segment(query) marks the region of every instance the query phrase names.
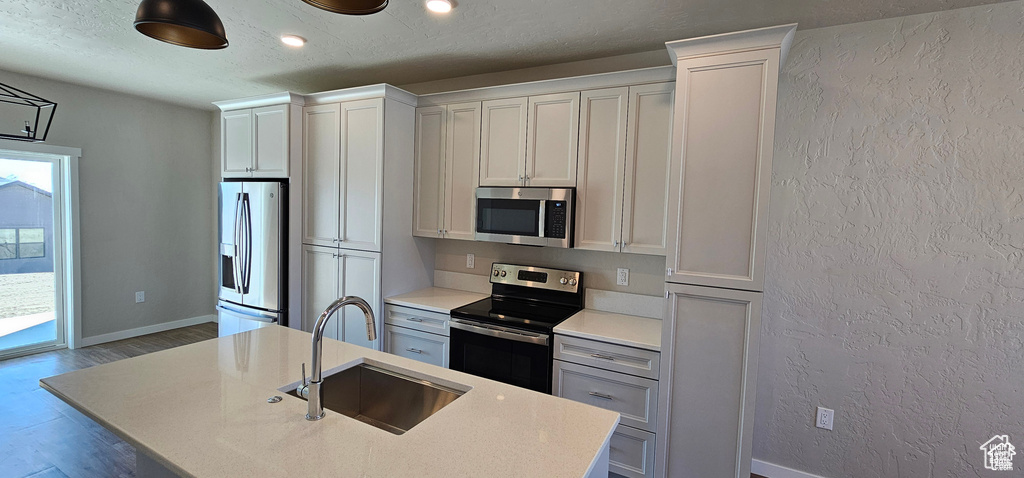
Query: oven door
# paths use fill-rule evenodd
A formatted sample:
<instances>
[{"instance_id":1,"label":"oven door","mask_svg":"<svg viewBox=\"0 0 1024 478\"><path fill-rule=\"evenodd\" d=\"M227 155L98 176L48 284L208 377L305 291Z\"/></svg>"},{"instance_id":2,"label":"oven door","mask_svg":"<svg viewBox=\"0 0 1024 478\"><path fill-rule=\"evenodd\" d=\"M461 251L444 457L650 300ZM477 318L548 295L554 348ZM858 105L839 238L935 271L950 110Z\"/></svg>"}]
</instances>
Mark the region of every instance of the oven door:
<instances>
[{"instance_id":1,"label":"oven door","mask_svg":"<svg viewBox=\"0 0 1024 478\"><path fill-rule=\"evenodd\" d=\"M550 335L500 327L453 318L450 322L449 368L482 377L544 393L550 393L552 365L550 342Z\"/></svg>"}]
</instances>

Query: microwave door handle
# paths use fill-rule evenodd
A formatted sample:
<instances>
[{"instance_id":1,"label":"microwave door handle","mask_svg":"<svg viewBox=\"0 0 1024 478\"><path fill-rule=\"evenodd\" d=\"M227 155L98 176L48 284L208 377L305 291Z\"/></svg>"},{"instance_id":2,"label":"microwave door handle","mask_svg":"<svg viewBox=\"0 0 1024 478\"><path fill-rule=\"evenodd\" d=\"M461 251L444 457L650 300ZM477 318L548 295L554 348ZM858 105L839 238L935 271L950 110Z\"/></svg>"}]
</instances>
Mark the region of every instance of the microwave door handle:
<instances>
[{"instance_id":1,"label":"microwave door handle","mask_svg":"<svg viewBox=\"0 0 1024 478\"><path fill-rule=\"evenodd\" d=\"M546 200L540 200L539 203L540 210L539 211L539 230L538 237L542 238L546 237L545 235L546 213Z\"/></svg>"},{"instance_id":2,"label":"microwave door handle","mask_svg":"<svg viewBox=\"0 0 1024 478\"><path fill-rule=\"evenodd\" d=\"M232 260L232 272L234 280L235 291L240 294L242 293L241 252L242 236L241 238L242 225L241 192L236 195L233 229L233 248L234 254Z\"/></svg>"}]
</instances>

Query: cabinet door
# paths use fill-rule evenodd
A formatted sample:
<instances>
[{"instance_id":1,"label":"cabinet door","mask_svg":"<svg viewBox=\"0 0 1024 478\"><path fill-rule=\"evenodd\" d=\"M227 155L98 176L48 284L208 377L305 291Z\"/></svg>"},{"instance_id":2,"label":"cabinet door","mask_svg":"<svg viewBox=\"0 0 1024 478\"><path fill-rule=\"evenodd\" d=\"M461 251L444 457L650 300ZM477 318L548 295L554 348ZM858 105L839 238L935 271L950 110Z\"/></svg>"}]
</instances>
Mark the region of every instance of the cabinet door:
<instances>
[{"instance_id":1,"label":"cabinet door","mask_svg":"<svg viewBox=\"0 0 1024 478\"><path fill-rule=\"evenodd\" d=\"M623 215L622 252L665 255L668 238L668 218L671 169L671 133L674 83L658 84L629 87L629 127L626 134L626 158Z\"/></svg>"},{"instance_id":2,"label":"cabinet door","mask_svg":"<svg viewBox=\"0 0 1024 478\"><path fill-rule=\"evenodd\" d=\"M664 428L658 431L658 454L667 458L665 476L681 477L736 478L750 476L751 450L762 293L670 284L669 317L663 324L663 356L668 362L661 369L661 404L667 413L659 422Z\"/></svg>"},{"instance_id":3,"label":"cabinet door","mask_svg":"<svg viewBox=\"0 0 1024 478\"><path fill-rule=\"evenodd\" d=\"M339 277L337 251L335 249L313 246L302 246L302 269L303 317L299 318L302 330L311 332L319 315L335 300L340 297L338 281ZM324 336L340 340L337 318L332 318L326 326Z\"/></svg>"},{"instance_id":4,"label":"cabinet door","mask_svg":"<svg viewBox=\"0 0 1024 478\"><path fill-rule=\"evenodd\" d=\"M339 279L340 289L338 297L347 296L355 296L363 298L371 306L376 320L378 338L372 342L367 339L365 315L357 307L346 307L338 311L334 320L338 321L340 339L348 343L379 350L380 338L383 332L383 316L381 312L382 303L380 290L381 284L381 262L379 253L341 250L339 268Z\"/></svg>"},{"instance_id":5,"label":"cabinet door","mask_svg":"<svg viewBox=\"0 0 1024 478\"><path fill-rule=\"evenodd\" d=\"M370 99L341 103L341 171L340 206L341 210L339 246L368 251L380 252L383 214L383 98Z\"/></svg>"},{"instance_id":6,"label":"cabinet door","mask_svg":"<svg viewBox=\"0 0 1024 478\"><path fill-rule=\"evenodd\" d=\"M449 337L428 333L391 325L387 325L385 329L385 352L442 367L448 368Z\"/></svg>"},{"instance_id":7,"label":"cabinet door","mask_svg":"<svg viewBox=\"0 0 1024 478\"><path fill-rule=\"evenodd\" d=\"M336 246L339 238L340 144L340 106L336 104L326 104L303 108L303 181L303 243L331 246Z\"/></svg>"},{"instance_id":8,"label":"cabinet door","mask_svg":"<svg viewBox=\"0 0 1024 478\"><path fill-rule=\"evenodd\" d=\"M476 204L475 193L479 178L481 125L481 102L449 105L447 117L447 143L445 159L445 188L443 237L456 239L473 240L475 235L475 208Z\"/></svg>"},{"instance_id":9,"label":"cabinet door","mask_svg":"<svg viewBox=\"0 0 1024 478\"><path fill-rule=\"evenodd\" d=\"M579 138L579 166L577 170L577 190L575 248L604 251L616 251L620 249L622 217L628 88L612 88L583 92L581 100Z\"/></svg>"},{"instance_id":10,"label":"cabinet door","mask_svg":"<svg viewBox=\"0 0 1024 478\"><path fill-rule=\"evenodd\" d=\"M253 165L253 177L284 178L288 177L289 171L289 146L290 141L289 122L289 104L252 109L253 129L255 133L255 147Z\"/></svg>"},{"instance_id":11,"label":"cabinet door","mask_svg":"<svg viewBox=\"0 0 1024 478\"><path fill-rule=\"evenodd\" d=\"M251 177L253 147L252 110L247 109L233 111L228 111L221 113L221 147L222 177Z\"/></svg>"},{"instance_id":12,"label":"cabinet door","mask_svg":"<svg viewBox=\"0 0 1024 478\"><path fill-rule=\"evenodd\" d=\"M673 269L667 281L748 290L761 290L763 286L764 263L777 89L779 49L762 50L681 60L677 66L676 115L673 132L679 172L673 174L672 201L678 211L669 215L676 223L672 229L675 242L667 254L667 268Z\"/></svg>"},{"instance_id":13,"label":"cabinet door","mask_svg":"<svg viewBox=\"0 0 1024 478\"><path fill-rule=\"evenodd\" d=\"M413 235L423 237L439 237L443 226L443 215L445 175L446 119L447 108L442 106L416 108L415 131L414 172L415 178Z\"/></svg>"},{"instance_id":14,"label":"cabinet door","mask_svg":"<svg viewBox=\"0 0 1024 478\"><path fill-rule=\"evenodd\" d=\"M479 183L481 187L501 186L523 186L526 150L527 114L527 98L510 98L512 99L491 100L482 102L482 121L480 167L480 179Z\"/></svg>"},{"instance_id":15,"label":"cabinet door","mask_svg":"<svg viewBox=\"0 0 1024 478\"><path fill-rule=\"evenodd\" d=\"M579 132L579 111L580 93L574 92L529 97L529 103L526 167L525 167L526 185L532 187L575 187L577 172L577 147Z\"/></svg>"}]
</instances>

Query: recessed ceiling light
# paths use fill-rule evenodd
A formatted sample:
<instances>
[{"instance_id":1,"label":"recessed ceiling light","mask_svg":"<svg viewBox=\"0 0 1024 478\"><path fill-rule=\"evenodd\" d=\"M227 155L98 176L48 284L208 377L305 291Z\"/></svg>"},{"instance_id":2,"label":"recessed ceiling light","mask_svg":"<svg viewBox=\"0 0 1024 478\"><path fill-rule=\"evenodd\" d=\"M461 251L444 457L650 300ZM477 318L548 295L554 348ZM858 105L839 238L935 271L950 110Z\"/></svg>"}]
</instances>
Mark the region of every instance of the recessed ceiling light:
<instances>
[{"instance_id":1,"label":"recessed ceiling light","mask_svg":"<svg viewBox=\"0 0 1024 478\"><path fill-rule=\"evenodd\" d=\"M301 47L306 43L306 39L295 35L281 35L281 41L285 44L292 47Z\"/></svg>"},{"instance_id":2,"label":"recessed ceiling light","mask_svg":"<svg viewBox=\"0 0 1024 478\"><path fill-rule=\"evenodd\" d=\"M428 0L426 3L427 8L433 12L442 13L447 13L451 11L453 7L449 0Z\"/></svg>"}]
</instances>

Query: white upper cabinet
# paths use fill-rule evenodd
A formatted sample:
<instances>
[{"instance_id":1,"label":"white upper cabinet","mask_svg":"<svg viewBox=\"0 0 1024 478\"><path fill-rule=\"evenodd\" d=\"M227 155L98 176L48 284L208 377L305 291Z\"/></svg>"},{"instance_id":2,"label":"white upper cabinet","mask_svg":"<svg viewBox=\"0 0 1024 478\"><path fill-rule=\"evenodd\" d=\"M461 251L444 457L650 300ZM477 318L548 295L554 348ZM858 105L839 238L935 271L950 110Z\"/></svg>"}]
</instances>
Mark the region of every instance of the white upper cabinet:
<instances>
[{"instance_id":1,"label":"white upper cabinet","mask_svg":"<svg viewBox=\"0 0 1024 478\"><path fill-rule=\"evenodd\" d=\"M291 104L283 104L264 107L225 111L221 115L221 169L222 177L287 178L289 173L289 157L291 146Z\"/></svg>"},{"instance_id":2,"label":"white upper cabinet","mask_svg":"<svg viewBox=\"0 0 1024 478\"><path fill-rule=\"evenodd\" d=\"M579 113L580 93L574 92L537 96L531 96L528 101L529 112L528 117L527 151L525 169L525 185L532 187L576 187L577 153L577 141L579 134Z\"/></svg>"},{"instance_id":3,"label":"white upper cabinet","mask_svg":"<svg viewBox=\"0 0 1024 478\"><path fill-rule=\"evenodd\" d=\"M416 108L415 133L416 141L414 151L415 184L414 201L413 235L423 237L440 237L442 232L445 176L445 156L446 136L445 132L447 107L442 106Z\"/></svg>"},{"instance_id":4,"label":"white upper cabinet","mask_svg":"<svg viewBox=\"0 0 1024 478\"><path fill-rule=\"evenodd\" d=\"M383 98L311 106L304 109L304 150L303 243L379 252L381 248L383 193Z\"/></svg>"},{"instance_id":5,"label":"white upper cabinet","mask_svg":"<svg viewBox=\"0 0 1024 478\"><path fill-rule=\"evenodd\" d=\"M340 172L341 112L339 103L304 107L303 112L304 151L303 184L303 243L336 247L339 239L340 198Z\"/></svg>"},{"instance_id":6,"label":"white upper cabinet","mask_svg":"<svg viewBox=\"0 0 1024 478\"><path fill-rule=\"evenodd\" d=\"M623 195L622 242L622 252L658 255L665 255L668 241L668 220L671 161L671 143L674 87L673 83L656 84L629 87L628 126L626 137L625 178Z\"/></svg>"},{"instance_id":7,"label":"white upper cabinet","mask_svg":"<svg viewBox=\"0 0 1024 478\"><path fill-rule=\"evenodd\" d=\"M254 143L255 147L252 169L253 177L284 178L289 176L289 150L290 146L289 121L289 105L279 105L252 109L253 129L255 133Z\"/></svg>"},{"instance_id":8,"label":"white upper cabinet","mask_svg":"<svg viewBox=\"0 0 1024 478\"><path fill-rule=\"evenodd\" d=\"M481 142L481 102L465 103L448 105L447 113L445 159L444 216L442 236L446 238L473 240L475 235L476 207L475 192L478 184Z\"/></svg>"},{"instance_id":9,"label":"white upper cabinet","mask_svg":"<svg viewBox=\"0 0 1024 478\"><path fill-rule=\"evenodd\" d=\"M673 173L672 211L674 243L667 255L667 281L672 282L758 291L762 289L778 78L779 48L679 59L677 66L677 99L673 154L678 154L678 171Z\"/></svg>"},{"instance_id":10,"label":"white upper cabinet","mask_svg":"<svg viewBox=\"0 0 1024 478\"><path fill-rule=\"evenodd\" d=\"M249 177L252 165L253 139L252 110L247 109L232 111L221 112L221 171L223 177Z\"/></svg>"},{"instance_id":11,"label":"white upper cabinet","mask_svg":"<svg viewBox=\"0 0 1024 478\"><path fill-rule=\"evenodd\" d=\"M577 185L575 247L581 249L619 252L621 237L626 132L628 88L611 88L582 92L581 101L579 135L579 166L577 170Z\"/></svg>"},{"instance_id":12,"label":"white upper cabinet","mask_svg":"<svg viewBox=\"0 0 1024 478\"><path fill-rule=\"evenodd\" d=\"M575 247L582 249L662 255L666 254L667 234L671 123L673 103L673 83L662 83L619 88L584 91L581 98L579 142L579 166L577 172L577 223Z\"/></svg>"},{"instance_id":13,"label":"white upper cabinet","mask_svg":"<svg viewBox=\"0 0 1024 478\"><path fill-rule=\"evenodd\" d=\"M528 98L512 98L510 99L491 100L482 102L482 124L479 181L480 187L505 186L523 186L525 176L526 146Z\"/></svg>"},{"instance_id":14,"label":"white upper cabinet","mask_svg":"<svg viewBox=\"0 0 1024 478\"><path fill-rule=\"evenodd\" d=\"M441 237L470 240L474 239L475 223L475 191L478 184L480 157L481 102L473 102L443 106L421 107L416 110L415 180L416 186L414 208L414 235L422 237Z\"/></svg>"}]
</instances>

